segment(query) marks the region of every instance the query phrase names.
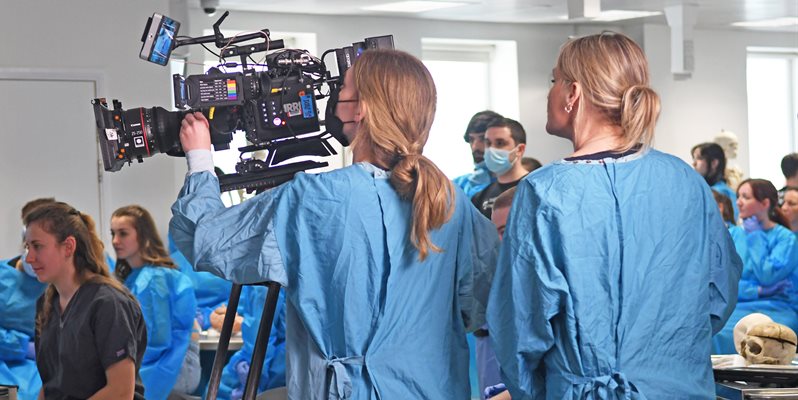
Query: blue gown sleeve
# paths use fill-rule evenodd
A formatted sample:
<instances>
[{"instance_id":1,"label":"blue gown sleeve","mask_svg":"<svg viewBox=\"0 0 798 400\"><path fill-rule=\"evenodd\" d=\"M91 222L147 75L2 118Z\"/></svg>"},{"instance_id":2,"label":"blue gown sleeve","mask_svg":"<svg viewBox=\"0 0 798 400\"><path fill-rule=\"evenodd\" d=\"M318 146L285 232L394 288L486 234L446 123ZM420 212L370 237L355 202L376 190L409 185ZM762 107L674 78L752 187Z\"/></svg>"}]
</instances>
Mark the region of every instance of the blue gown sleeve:
<instances>
[{"instance_id":1,"label":"blue gown sleeve","mask_svg":"<svg viewBox=\"0 0 798 400\"><path fill-rule=\"evenodd\" d=\"M791 232L785 229L772 232L775 237L769 239L767 233L763 231L752 232L747 235L748 253L745 268L753 273L761 286L768 286L787 278L793 273L798 265L798 250L796 242L796 236Z\"/></svg>"},{"instance_id":2,"label":"blue gown sleeve","mask_svg":"<svg viewBox=\"0 0 798 400\"><path fill-rule=\"evenodd\" d=\"M759 287L758 282L746 279L741 279L739 283L738 295L738 299L742 301L748 301L755 300L759 298L759 293L758 295Z\"/></svg>"},{"instance_id":3,"label":"blue gown sleeve","mask_svg":"<svg viewBox=\"0 0 798 400\"><path fill-rule=\"evenodd\" d=\"M719 332L723 327L736 306L738 297L738 286L742 272L742 262L735 246L732 236L722 220L715 202L708 190L705 197L705 204L708 221L708 231L710 251L710 317L713 335Z\"/></svg>"},{"instance_id":4,"label":"blue gown sleeve","mask_svg":"<svg viewBox=\"0 0 798 400\"><path fill-rule=\"evenodd\" d=\"M197 270L207 271L230 281L243 284L273 281L286 287L287 279L274 230L275 203L284 188L293 181L260 194L241 204L226 209L220 198L218 179L208 171L188 175L177 200L172 207L173 216L170 222L170 232L177 247Z\"/></svg>"},{"instance_id":5,"label":"blue gown sleeve","mask_svg":"<svg viewBox=\"0 0 798 400\"><path fill-rule=\"evenodd\" d=\"M488 322L491 342L495 349L504 381L514 399L530 399L545 386L542 358L556 344L551 319L564 312L569 292L568 284L562 272L556 265L552 255L559 251L557 227L560 223L556 214L546 207L534 196L529 181L525 180L519 183L504 235L496 271L492 286L488 308Z\"/></svg>"},{"instance_id":6,"label":"blue gown sleeve","mask_svg":"<svg viewBox=\"0 0 798 400\"><path fill-rule=\"evenodd\" d=\"M28 344L32 338L24 333L11 329L0 328L0 360L5 361L14 361L25 360L27 351Z\"/></svg>"},{"instance_id":7,"label":"blue gown sleeve","mask_svg":"<svg viewBox=\"0 0 798 400\"><path fill-rule=\"evenodd\" d=\"M495 226L474 207L469 202L465 196L458 196L461 200L457 205L465 215L464 219L465 223L460 235L458 256L458 293L461 310L467 331L474 331L485 323L485 315L499 247L499 241Z\"/></svg>"}]
</instances>

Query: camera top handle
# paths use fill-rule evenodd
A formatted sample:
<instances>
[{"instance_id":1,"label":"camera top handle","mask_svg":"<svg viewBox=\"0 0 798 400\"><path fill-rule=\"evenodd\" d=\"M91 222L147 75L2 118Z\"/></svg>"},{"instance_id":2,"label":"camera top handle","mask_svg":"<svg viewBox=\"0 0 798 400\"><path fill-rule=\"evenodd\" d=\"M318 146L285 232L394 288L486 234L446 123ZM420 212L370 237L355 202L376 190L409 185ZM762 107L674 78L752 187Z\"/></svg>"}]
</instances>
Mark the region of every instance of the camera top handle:
<instances>
[{"instance_id":1,"label":"camera top handle","mask_svg":"<svg viewBox=\"0 0 798 400\"><path fill-rule=\"evenodd\" d=\"M269 38L269 29L263 29L256 33L252 33L234 37L230 39L225 38L220 29L221 24L229 14L229 11L225 11L223 15L213 24L214 35L210 35L191 38L176 39L174 48L188 45L210 43L214 43L216 47L223 50L220 54L221 58L240 56L242 61L242 67L246 70L246 57L254 53L280 49L284 48L284 43L282 39L275 40L267 39L266 43L259 43L242 47L234 46L230 46L233 44L261 38Z\"/></svg>"}]
</instances>

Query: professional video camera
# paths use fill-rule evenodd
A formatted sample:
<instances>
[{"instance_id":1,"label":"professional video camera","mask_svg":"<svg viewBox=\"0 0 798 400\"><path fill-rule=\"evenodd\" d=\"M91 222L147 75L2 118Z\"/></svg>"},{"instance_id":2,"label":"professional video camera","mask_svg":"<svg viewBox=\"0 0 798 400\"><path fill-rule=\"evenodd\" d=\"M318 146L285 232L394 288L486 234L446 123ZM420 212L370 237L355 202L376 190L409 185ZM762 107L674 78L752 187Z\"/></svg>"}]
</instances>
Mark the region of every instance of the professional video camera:
<instances>
[{"instance_id":1,"label":"professional video camera","mask_svg":"<svg viewBox=\"0 0 798 400\"><path fill-rule=\"evenodd\" d=\"M180 22L156 13L148 20L142 40L141 58L160 65L167 65L172 50L181 46L199 44L212 43L218 48L221 68L241 67L241 72L224 73L218 68L211 68L206 74L189 76L173 75L175 106L182 111L171 112L159 107L124 109L119 101L113 99L113 110L109 109L104 97L92 100L105 171L118 171L124 164L160 153L176 156L184 156L179 139L181 121L186 113L200 111L208 118L212 144L215 150L228 149L234 131L244 131L250 145L240 148L241 160L236 166L236 173L220 176L221 191L272 187L291 179L296 172L326 166L326 162L309 161L285 162L303 156L327 156L337 154L329 140L334 138L344 146L348 145L347 139L334 128L320 133L320 120L316 101L331 95L326 112L328 118L333 116L332 107L345 72L364 50L376 48L394 48L392 35L368 38L349 47L327 50L320 59L301 49L284 49L283 40L271 40L268 29L229 38L222 36L220 26L229 13L225 12L213 26L214 35L193 38L177 35ZM335 52L339 76L333 77L324 62L324 57ZM267 159L243 158L244 153L266 149ZM264 63L256 63L250 55L265 51ZM227 57L240 57L240 62L227 62ZM260 43L241 45L236 44L261 39Z\"/></svg>"}]
</instances>

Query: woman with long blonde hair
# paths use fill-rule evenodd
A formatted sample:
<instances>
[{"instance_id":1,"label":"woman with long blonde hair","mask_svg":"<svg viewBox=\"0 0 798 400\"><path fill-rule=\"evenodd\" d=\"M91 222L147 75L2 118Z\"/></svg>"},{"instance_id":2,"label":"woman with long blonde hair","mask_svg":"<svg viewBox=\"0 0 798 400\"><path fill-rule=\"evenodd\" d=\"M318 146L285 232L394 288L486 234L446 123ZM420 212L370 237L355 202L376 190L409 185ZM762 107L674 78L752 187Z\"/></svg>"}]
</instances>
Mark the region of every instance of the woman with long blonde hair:
<instances>
[{"instance_id":1,"label":"woman with long blonde hair","mask_svg":"<svg viewBox=\"0 0 798 400\"><path fill-rule=\"evenodd\" d=\"M39 398L55 399L68 398L144 399L139 371L146 345L146 328L138 303L128 290L110 276L103 252L103 245L96 233L92 218L61 202L51 202L37 207L24 217L26 227L25 240L27 248L26 260L32 267L39 281L50 284L37 304L36 329L36 359L42 382Z\"/></svg>"},{"instance_id":2,"label":"woman with long blonde hair","mask_svg":"<svg viewBox=\"0 0 798 400\"><path fill-rule=\"evenodd\" d=\"M334 399L467 398L469 392L466 329L475 329L483 320L486 297L498 239L494 228L422 153L434 116L436 100L435 86L428 71L416 57L394 50L367 50L347 72L333 109L342 126L342 132L352 143L354 165L322 174L298 173L293 180L226 210L219 199L219 187L210 163L210 143L206 120L200 113L185 116L180 139L188 155L190 174L173 209L171 232L178 246L198 269L210 271L240 284L274 280L285 287L287 326L287 385L290 399Z\"/></svg>"},{"instance_id":3,"label":"woman with long blonde hair","mask_svg":"<svg viewBox=\"0 0 798 400\"><path fill-rule=\"evenodd\" d=\"M679 159L650 148L661 101L649 84L648 65L642 49L625 35L607 32L569 40L561 49L555 65L548 100L547 132L573 142L573 154L535 171L518 184L503 240L488 312L489 331L512 398L567 399L714 398L714 384L710 361L711 335L721 329L734 307L741 264L708 186L692 168Z\"/></svg>"},{"instance_id":4,"label":"woman with long blonde hair","mask_svg":"<svg viewBox=\"0 0 798 400\"><path fill-rule=\"evenodd\" d=\"M178 382L183 383L179 387L190 386L180 392L188 395L198 386L200 375L198 342L191 340L196 307L196 301L191 281L177 269L166 251L151 214L140 205L129 205L115 210L111 219L112 244L117 256L115 275L132 293L139 301L147 328L148 346L143 358L140 372L148 400L165 400Z\"/></svg>"}]
</instances>

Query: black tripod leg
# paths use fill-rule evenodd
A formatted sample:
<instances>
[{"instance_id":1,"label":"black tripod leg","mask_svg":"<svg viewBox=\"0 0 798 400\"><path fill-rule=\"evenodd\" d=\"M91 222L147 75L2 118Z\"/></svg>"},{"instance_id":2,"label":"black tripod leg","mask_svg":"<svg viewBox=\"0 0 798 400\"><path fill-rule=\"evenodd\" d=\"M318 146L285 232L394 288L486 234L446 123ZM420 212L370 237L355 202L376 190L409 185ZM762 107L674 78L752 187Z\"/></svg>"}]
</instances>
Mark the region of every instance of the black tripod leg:
<instances>
[{"instance_id":1,"label":"black tripod leg","mask_svg":"<svg viewBox=\"0 0 798 400\"><path fill-rule=\"evenodd\" d=\"M273 323L280 287L279 283L271 282L266 283L268 290L264 307L254 348L243 396L242 400L254 400L257 394L259 381L261 374L270 335L271 328Z\"/></svg>"},{"instance_id":2,"label":"black tripod leg","mask_svg":"<svg viewBox=\"0 0 798 400\"><path fill-rule=\"evenodd\" d=\"M240 284L233 284L227 307L227 312L224 319L222 330L220 334L219 340L210 377L206 396L206 400L216 400L220 383L223 368L226 362L228 348L233 327L242 287Z\"/></svg>"}]
</instances>

